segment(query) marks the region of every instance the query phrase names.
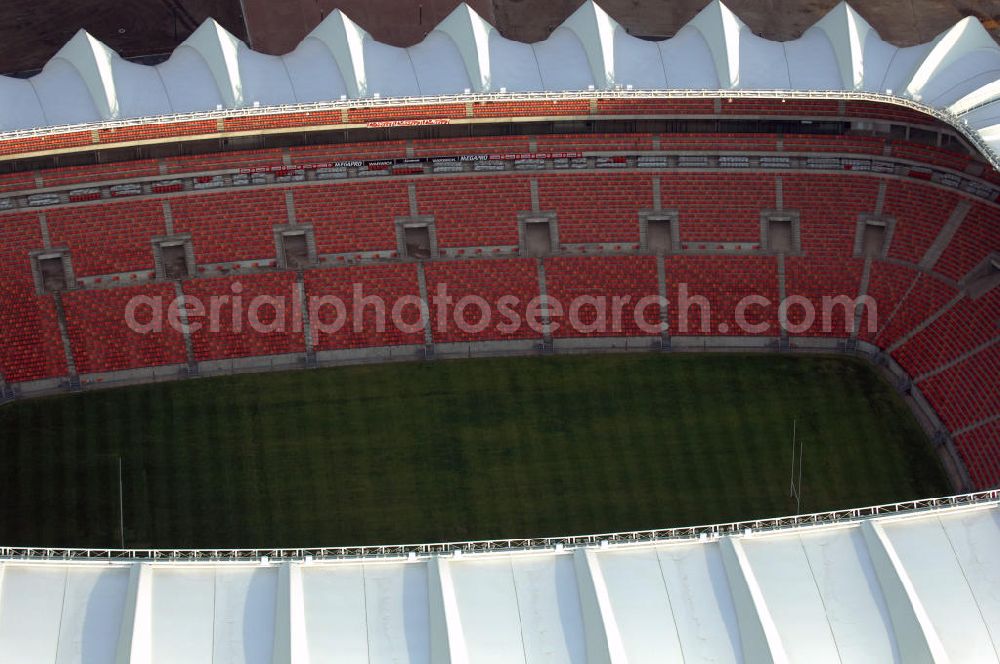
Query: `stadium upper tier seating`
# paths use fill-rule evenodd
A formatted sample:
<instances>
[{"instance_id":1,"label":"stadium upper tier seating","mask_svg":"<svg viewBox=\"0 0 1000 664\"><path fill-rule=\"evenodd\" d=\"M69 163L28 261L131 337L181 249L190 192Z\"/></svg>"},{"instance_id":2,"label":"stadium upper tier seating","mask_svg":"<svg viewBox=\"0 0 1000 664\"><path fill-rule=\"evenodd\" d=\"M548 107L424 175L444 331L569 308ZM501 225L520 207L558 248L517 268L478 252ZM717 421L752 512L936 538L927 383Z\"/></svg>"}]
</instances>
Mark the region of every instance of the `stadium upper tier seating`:
<instances>
[{"instance_id":1,"label":"stadium upper tier seating","mask_svg":"<svg viewBox=\"0 0 1000 664\"><path fill-rule=\"evenodd\" d=\"M24 202L0 207L0 388L20 388L113 382L126 372L154 367L188 372L246 358L301 357L303 367L317 354L387 348L497 341L567 342L570 337L635 337L652 347L654 339L763 337L776 348L823 339L847 349L867 343L900 366L952 436L977 488L1000 483L1000 452L996 424L1000 411L1000 292L991 262L1000 250L1000 215L993 169L972 155L880 135L785 135L762 133L581 133L577 133L393 140L183 156L0 174L0 195ZM472 116L656 113L746 114L764 108L744 99L718 109L703 100L661 100L625 107L611 99L595 105L545 102L475 106ZM598 299L662 297L670 304L647 306L642 315L648 324L667 323L667 332L641 329L629 310L620 327L599 325ZM569 325L569 312L531 326L532 306L544 295L566 304L582 296L588 301L574 312L583 330ZM139 321L198 318L202 325L138 332L126 324L125 309L141 297ZM930 123L909 111L860 105L853 112L888 122ZM166 274L158 242L186 247L186 275ZM88 144L67 134L50 142L3 143L6 154ZM503 295L516 298L507 313L485 322L475 298L494 306ZM477 158L360 166L354 160L463 157ZM390 308L350 306L358 291L383 298ZM299 263L291 265L284 236L306 238ZM803 103L814 117L845 112L837 104ZM776 246L771 224L791 220L787 246ZM66 284L52 286L42 267L61 263ZM794 295L785 334L777 303ZM544 250L531 246L530 229L543 228ZM192 311L193 302L222 302L214 312ZM461 300L465 329L446 310ZM122 130L104 143L151 135ZM443 286L451 299L447 306L434 298ZM766 154L798 160L764 164ZM875 306L854 307L862 294ZM803 113L788 105L774 114ZM818 315L807 325L806 304ZM877 220L872 241L866 219ZM225 120L227 130L248 129ZM849 300L827 308L828 298ZM68 192L68 198L34 199Z\"/></svg>"}]
</instances>

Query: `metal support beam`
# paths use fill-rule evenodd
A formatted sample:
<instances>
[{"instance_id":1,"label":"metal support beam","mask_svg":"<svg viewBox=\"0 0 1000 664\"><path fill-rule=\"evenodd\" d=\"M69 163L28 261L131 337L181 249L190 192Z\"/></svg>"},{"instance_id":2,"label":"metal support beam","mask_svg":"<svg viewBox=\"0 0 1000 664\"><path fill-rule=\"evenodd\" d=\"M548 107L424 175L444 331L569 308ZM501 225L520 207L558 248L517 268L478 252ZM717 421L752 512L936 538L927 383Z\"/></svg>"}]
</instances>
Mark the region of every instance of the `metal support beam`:
<instances>
[{"instance_id":1,"label":"metal support beam","mask_svg":"<svg viewBox=\"0 0 1000 664\"><path fill-rule=\"evenodd\" d=\"M305 611L300 563L287 562L278 569L277 599L275 609L274 639L272 657L273 664L308 664L310 659L305 621Z\"/></svg>"},{"instance_id":2,"label":"metal support beam","mask_svg":"<svg viewBox=\"0 0 1000 664\"><path fill-rule=\"evenodd\" d=\"M470 662L449 562L444 556L435 556L428 564L429 582L431 662L449 662L453 664L466 664Z\"/></svg>"},{"instance_id":3,"label":"metal support beam","mask_svg":"<svg viewBox=\"0 0 1000 664\"><path fill-rule=\"evenodd\" d=\"M771 662L775 664L787 664L789 660L783 645L776 625L763 598L763 594L738 537L728 537L720 540L719 547L739 625L742 649L745 661L750 662Z\"/></svg>"},{"instance_id":4,"label":"metal support beam","mask_svg":"<svg viewBox=\"0 0 1000 664\"><path fill-rule=\"evenodd\" d=\"M128 588L119 635L115 664L152 664L153 659L152 644L152 568L147 564L136 564L131 567Z\"/></svg>"},{"instance_id":5,"label":"metal support beam","mask_svg":"<svg viewBox=\"0 0 1000 664\"><path fill-rule=\"evenodd\" d=\"M627 664L627 654L613 610L605 578L597 560L597 553L592 548L580 548L573 551L578 591L584 622L588 664Z\"/></svg>"},{"instance_id":6,"label":"metal support beam","mask_svg":"<svg viewBox=\"0 0 1000 664\"><path fill-rule=\"evenodd\" d=\"M891 542L879 522L875 520L867 520L860 525L872 565L886 601L896 638L896 642L902 661L944 663L949 661L943 645L918 595Z\"/></svg>"}]
</instances>

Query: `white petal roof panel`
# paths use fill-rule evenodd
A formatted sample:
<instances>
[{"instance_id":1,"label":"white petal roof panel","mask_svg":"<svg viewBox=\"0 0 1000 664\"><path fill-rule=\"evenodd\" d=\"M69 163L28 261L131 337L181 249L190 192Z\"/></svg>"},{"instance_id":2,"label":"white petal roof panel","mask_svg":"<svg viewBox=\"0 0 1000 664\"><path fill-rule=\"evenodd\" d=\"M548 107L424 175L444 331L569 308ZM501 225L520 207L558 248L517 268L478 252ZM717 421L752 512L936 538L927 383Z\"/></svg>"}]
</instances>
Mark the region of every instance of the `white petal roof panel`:
<instances>
[{"instance_id":1,"label":"white petal roof panel","mask_svg":"<svg viewBox=\"0 0 1000 664\"><path fill-rule=\"evenodd\" d=\"M784 47L791 89L833 90L842 88L841 77L834 48L825 33L819 30L809 30L798 40L785 42Z\"/></svg>"},{"instance_id":2,"label":"white petal roof panel","mask_svg":"<svg viewBox=\"0 0 1000 664\"><path fill-rule=\"evenodd\" d=\"M129 579L128 569L119 568L84 568L67 575L60 622L59 650L56 664L74 664L78 662L106 662L114 660L125 607L125 602Z\"/></svg>"},{"instance_id":3,"label":"white petal roof panel","mask_svg":"<svg viewBox=\"0 0 1000 664\"><path fill-rule=\"evenodd\" d=\"M1000 52L986 49L971 53L943 68L940 73L924 86L920 93L923 102L935 107L946 107L978 89L992 82L1000 80Z\"/></svg>"},{"instance_id":4,"label":"white petal roof panel","mask_svg":"<svg viewBox=\"0 0 1000 664\"><path fill-rule=\"evenodd\" d=\"M696 661L742 662L742 652L738 619L732 595L718 544L713 543L668 545L656 548L664 582L669 590L675 625L685 658Z\"/></svg>"},{"instance_id":5,"label":"white petal roof panel","mask_svg":"<svg viewBox=\"0 0 1000 664\"><path fill-rule=\"evenodd\" d=\"M790 88L789 75L789 66L783 43L770 41L754 35L748 29L741 32L739 44L740 53L739 60L739 77L741 89L786 89Z\"/></svg>"},{"instance_id":6,"label":"white petal roof panel","mask_svg":"<svg viewBox=\"0 0 1000 664\"><path fill-rule=\"evenodd\" d=\"M363 47L366 77L368 86L368 97L377 93L382 97L395 97L420 96L421 92L417 80L415 70L407 49L390 46L367 38Z\"/></svg>"},{"instance_id":7,"label":"white petal roof panel","mask_svg":"<svg viewBox=\"0 0 1000 664\"><path fill-rule=\"evenodd\" d=\"M368 645L364 566L360 564L328 566L303 566L302 571L303 598L308 650L311 656L318 661L331 661L336 659L346 664L366 664L370 661Z\"/></svg>"},{"instance_id":8,"label":"white petal roof panel","mask_svg":"<svg viewBox=\"0 0 1000 664\"><path fill-rule=\"evenodd\" d=\"M602 552L598 554L598 562L608 588L614 617L623 640L629 662L637 664L652 664L664 661L683 661L684 653L675 624L674 610L656 547L649 546L627 550Z\"/></svg>"},{"instance_id":9,"label":"white petal roof panel","mask_svg":"<svg viewBox=\"0 0 1000 664\"><path fill-rule=\"evenodd\" d=\"M50 124L44 116L43 110L31 81L6 77L0 77L0 99L5 100L0 105L0 131L40 127Z\"/></svg>"},{"instance_id":10,"label":"white petal roof panel","mask_svg":"<svg viewBox=\"0 0 1000 664\"><path fill-rule=\"evenodd\" d=\"M417 80L421 95L438 95L464 91L473 87L464 61L455 42L445 33L434 31L423 42L407 49Z\"/></svg>"},{"instance_id":11,"label":"white petal roof panel","mask_svg":"<svg viewBox=\"0 0 1000 664\"><path fill-rule=\"evenodd\" d=\"M744 541L743 545L788 655L794 662L804 658L816 662L899 662L899 653L895 650L890 616L880 594L871 592L878 584L859 528L849 527L816 530L800 534L755 538Z\"/></svg>"},{"instance_id":12,"label":"white petal roof panel","mask_svg":"<svg viewBox=\"0 0 1000 664\"><path fill-rule=\"evenodd\" d=\"M613 52L615 67L615 83L624 86L631 85L636 89L662 89L667 87L666 72L656 43L631 36L620 28L614 33Z\"/></svg>"},{"instance_id":13,"label":"white petal roof panel","mask_svg":"<svg viewBox=\"0 0 1000 664\"><path fill-rule=\"evenodd\" d=\"M369 657L372 662L397 662L411 664L426 664L431 661L429 604L428 595L428 571L426 563L411 563L379 564L365 564L364 571L364 585L367 631L370 650Z\"/></svg>"},{"instance_id":14,"label":"white petal roof panel","mask_svg":"<svg viewBox=\"0 0 1000 664\"><path fill-rule=\"evenodd\" d=\"M215 621L215 609L216 571L212 568L183 569L166 567L154 569L152 584L152 619L151 648L157 662L171 664L211 662L213 658L213 644Z\"/></svg>"},{"instance_id":15,"label":"white petal roof panel","mask_svg":"<svg viewBox=\"0 0 1000 664\"><path fill-rule=\"evenodd\" d=\"M523 629L514 578L513 559L508 556L498 556L480 561L455 561L450 566L464 634L470 661L485 664L526 664L524 644L522 637Z\"/></svg>"},{"instance_id":16,"label":"white petal roof panel","mask_svg":"<svg viewBox=\"0 0 1000 664\"><path fill-rule=\"evenodd\" d=\"M7 565L2 576L3 593L0 597L0 651L6 660L16 664L39 662L54 662L58 651L60 632L60 619L68 569L57 567Z\"/></svg>"},{"instance_id":17,"label":"white petal roof panel","mask_svg":"<svg viewBox=\"0 0 1000 664\"><path fill-rule=\"evenodd\" d=\"M348 94L348 88L332 54L322 42L313 38L307 38L292 52L282 57L297 102L303 103L336 100Z\"/></svg>"},{"instance_id":18,"label":"white petal roof panel","mask_svg":"<svg viewBox=\"0 0 1000 664\"><path fill-rule=\"evenodd\" d=\"M568 554L542 556L529 555L516 557L512 561L514 584L519 610L526 664L587 664L585 634L573 558Z\"/></svg>"},{"instance_id":19,"label":"white petal roof panel","mask_svg":"<svg viewBox=\"0 0 1000 664\"><path fill-rule=\"evenodd\" d=\"M296 99L289 75L282 58L258 53L244 47L239 49L239 70L243 91L244 105L249 106L256 101L263 105L278 105Z\"/></svg>"},{"instance_id":20,"label":"white petal roof panel","mask_svg":"<svg viewBox=\"0 0 1000 664\"><path fill-rule=\"evenodd\" d=\"M544 89L554 91L581 90L595 84L586 52L576 33L561 27L556 29L548 39L533 45L533 48Z\"/></svg>"},{"instance_id":21,"label":"white petal roof panel","mask_svg":"<svg viewBox=\"0 0 1000 664\"><path fill-rule=\"evenodd\" d=\"M118 95L119 115L123 117L141 117L167 114L171 112L171 106L157 69L132 63L117 57L112 63L115 86Z\"/></svg>"},{"instance_id":22,"label":"white petal roof panel","mask_svg":"<svg viewBox=\"0 0 1000 664\"><path fill-rule=\"evenodd\" d=\"M882 93L886 92L887 86L887 75L897 53L901 49L891 44L883 41L872 34L864 43L862 60L863 64L863 90L871 92Z\"/></svg>"},{"instance_id":23,"label":"white petal roof panel","mask_svg":"<svg viewBox=\"0 0 1000 664\"><path fill-rule=\"evenodd\" d=\"M211 110L224 103L216 82L204 59L197 51L183 45L176 49L168 60L156 66L162 81L173 112L191 112L199 110Z\"/></svg>"},{"instance_id":24,"label":"white petal roof panel","mask_svg":"<svg viewBox=\"0 0 1000 664\"><path fill-rule=\"evenodd\" d=\"M892 89L894 94L901 95L905 92L914 72L931 50L932 44L925 44L897 49L893 55L880 86L882 91Z\"/></svg>"},{"instance_id":25,"label":"white petal roof panel","mask_svg":"<svg viewBox=\"0 0 1000 664\"><path fill-rule=\"evenodd\" d=\"M434 661L532 664L659 661L735 663L764 660L885 664L906 661L996 662L1000 646L1000 493L974 504L887 515L887 510L837 523L787 526L765 531L670 541L574 544L566 547L406 558L296 559L276 563L245 556L238 560L70 560L64 557L0 561L0 653L4 664L95 664L118 660L177 664L324 662L423 664Z\"/></svg>"},{"instance_id":26,"label":"white petal roof panel","mask_svg":"<svg viewBox=\"0 0 1000 664\"><path fill-rule=\"evenodd\" d=\"M718 89L720 85L716 67L711 50L701 33L690 26L685 26L671 39L658 43L669 89Z\"/></svg>"},{"instance_id":27,"label":"white petal roof panel","mask_svg":"<svg viewBox=\"0 0 1000 664\"><path fill-rule=\"evenodd\" d=\"M498 92L503 88L510 92L531 92L544 90L542 79L535 53L531 45L507 39L494 30L489 37L489 46L491 73L491 91Z\"/></svg>"},{"instance_id":28,"label":"white petal roof panel","mask_svg":"<svg viewBox=\"0 0 1000 664\"><path fill-rule=\"evenodd\" d=\"M48 62L42 72L30 79L43 110L47 122L56 125L98 121L102 119L96 107L90 91L76 68L63 59L55 59Z\"/></svg>"},{"instance_id":29,"label":"white petal roof panel","mask_svg":"<svg viewBox=\"0 0 1000 664\"><path fill-rule=\"evenodd\" d=\"M1000 600L1000 564L997 559L1000 543L1000 523L995 509L990 509L981 514L963 514L959 520L943 520L938 518L906 519L884 522L883 527L948 656L955 662L981 662L996 661L1000 652L1000 640L998 604Z\"/></svg>"},{"instance_id":30,"label":"white petal roof panel","mask_svg":"<svg viewBox=\"0 0 1000 664\"><path fill-rule=\"evenodd\" d=\"M971 126L981 129L1000 123L1000 98L998 100L985 104L970 111L962 116L964 120L967 120Z\"/></svg>"}]
</instances>

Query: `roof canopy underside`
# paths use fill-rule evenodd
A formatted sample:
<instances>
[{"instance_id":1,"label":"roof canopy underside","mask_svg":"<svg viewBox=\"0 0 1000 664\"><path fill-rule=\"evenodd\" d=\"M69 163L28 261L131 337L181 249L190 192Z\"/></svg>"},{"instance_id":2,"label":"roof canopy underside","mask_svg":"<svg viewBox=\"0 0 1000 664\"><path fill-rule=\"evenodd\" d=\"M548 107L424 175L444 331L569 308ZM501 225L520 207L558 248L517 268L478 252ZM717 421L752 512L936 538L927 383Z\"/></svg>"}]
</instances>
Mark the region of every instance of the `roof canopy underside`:
<instances>
[{"instance_id":1,"label":"roof canopy underside","mask_svg":"<svg viewBox=\"0 0 1000 664\"><path fill-rule=\"evenodd\" d=\"M996 502L807 528L654 544L616 544L571 549L337 561L176 563L0 562L0 649L6 662L296 662L457 662L588 663L809 661L814 662L996 662L1000 646L1000 508Z\"/></svg>"},{"instance_id":2,"label":"roof canopy underside","mask_svg":"<svg viewBox=\"0 0 1000 664\"><path fill-rule=\"evenodd\" d=\"M926 44L900 49L882 40L872 27L845 2L837 6L796 41L773 42L757 36L719 0L713 1L671 39L657 42L635 38L591 0L586 2L544 41L529 45L507 39L468 6L462 3L419 44L402 49L377 42L339 10L333 12L290 53L280 57L256 53L210 18L158 66L132 64L81 29L32 79L0 78L0 131L245 107L369 98L413 97L463 93L602 90L630 86L641 89L869 91L904 96L963 117L997 149L1000 142L1000 49L977 20L968 17Z\"/></svg>"}]
</instances>

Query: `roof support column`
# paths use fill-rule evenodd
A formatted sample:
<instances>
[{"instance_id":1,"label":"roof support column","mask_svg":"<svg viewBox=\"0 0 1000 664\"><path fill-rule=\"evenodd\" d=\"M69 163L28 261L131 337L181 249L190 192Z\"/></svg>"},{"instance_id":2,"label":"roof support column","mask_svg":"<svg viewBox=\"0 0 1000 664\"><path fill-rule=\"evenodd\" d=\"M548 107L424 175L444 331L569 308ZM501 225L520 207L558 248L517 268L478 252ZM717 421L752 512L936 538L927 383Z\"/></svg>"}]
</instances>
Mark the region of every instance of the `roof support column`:
<instances>
[{"instance_id":1,"label":"roof support column","mask_svg":"<svg viewBox=\"0 0 1000 664\"><path fill-rule=\"evenodd\" d=\"M586 633L587 660L589 664L627 664L627 656L613 611L607 585L593 549L580 548L573 552L578 590Z\"/></svg>"},{"instance_id":2,"label":"roof support column","mask_svg":"<svg viewBox=\"0 0 1000 664\"><path fill-rule=\"evenodd\" d=\"M430 614L431 662L449 662L453 664L469 664L469 658L453 583L449 561L441 556L435 556L428 565L429 576L428 583Z\"/></svg>"},{"instance_id":3,"label":"roof support column","mask_svg":"<svg viewBox=\"0 0 1000 664\"><path fill-rule=\"evenodd\" d=\"M301 564L288 562L282 565L278 571L278 583L275 613L274 638L272 660L273 664L307 664L310 660L306 631Z\"/></svg>"},{"instance_id":4,"label":"roof support column","mask_svg":"<svg viewBox=\"0 0 1000 664\"><path fill-rule=\"evenodd\" d=\"M136 564L131 567L128 591L121 624L115 663L120 664L152 664L152 568L147 564Z\"/></svg>"},{"instance_id":5,"label":"roof support column","mask_svg":"<svg viewBox=\"0 0 1000 664\"><path fill-rule=\"evenodd\" d=\"M908 662L947 662L948 658L938 635L919 597L891 542L879 522L875 520L867 520L861 524L861 529L874 570L887 604L901 658Z\"/></svg>"},{"instance_id":6,"label":"roof support column","mask_svg":"<svg viewBox=\"0 0 1000 664\"><path fill-rule=\"evenodd\" d=\"M772 662L776 664L785 664L789 661L776 626L763 597L762 592L739 539L735 537L727 537L720 540L719 547L737 616L744 659L749 662Z\"/></svg>"}]
</instances>

